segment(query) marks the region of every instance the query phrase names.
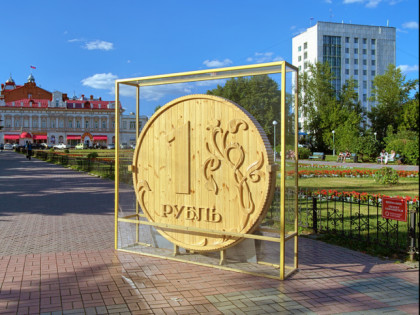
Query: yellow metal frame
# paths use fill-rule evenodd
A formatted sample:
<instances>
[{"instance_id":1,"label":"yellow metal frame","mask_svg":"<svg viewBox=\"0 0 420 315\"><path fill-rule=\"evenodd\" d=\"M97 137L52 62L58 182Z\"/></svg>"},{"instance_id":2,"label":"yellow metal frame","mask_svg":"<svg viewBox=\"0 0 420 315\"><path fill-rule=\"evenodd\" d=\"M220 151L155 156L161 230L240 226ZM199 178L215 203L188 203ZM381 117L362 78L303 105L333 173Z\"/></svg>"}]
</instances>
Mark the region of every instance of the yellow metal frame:
<instances>
[{"instance_id":1,"label":"yellow metal frame","mask_svg":"<svg viewBox=\"0 0 420 315\"><path fill-rule=\"evenodd\" d=\"M202 233L215 234L221 236L225 235L280 243L280 265L259 261L258 264L268 265L279 269L279 277L270 275L246 271L235 268L224 266L225 252L221 250L219 266L197 262L187 261L177 257L178 247L174 245L174 256L170 257L149 253L139 253L144 255L185 262L266 277L283 280L298 270L298 202L297 198L298 186L297 175L295 175L294 230L286 235L285 217L286 205L286 116L286 72L293 72L295 76L294 85L294 119L295 127L294 148L296 155L294 169L297 174L298 162L297 158L298 146L298 108L297 85L298 69L285 61L276 62L196 71L169 74L117 80L115 82L115 210L115 250L139 254L137 251L118 248L118 222L132 223L136 225L136 245L151 246L150 244L141 243L139 239L139 228L141 224L153 226L160 229L166 229L182 231L189 233ZM142 220L145 216L140 213L138 202L136 202L136 214L118 218L119 202L119 123L120 118L119 97L119 91L120 85L136 86L136 142L139 136L140 91L140 87L168 84L204 81L237 77L260 75L264 74L281 74L281 139L280 143L281 149L280 172L281 176L280 183L280 229L278 230L260 228L260 231L275 232L279 237L271 237L252 234L246 234L164 224ZM287 240L294 240L294 247L293 268L285 265L285 245Z\"/></svg>"}]
</instances>

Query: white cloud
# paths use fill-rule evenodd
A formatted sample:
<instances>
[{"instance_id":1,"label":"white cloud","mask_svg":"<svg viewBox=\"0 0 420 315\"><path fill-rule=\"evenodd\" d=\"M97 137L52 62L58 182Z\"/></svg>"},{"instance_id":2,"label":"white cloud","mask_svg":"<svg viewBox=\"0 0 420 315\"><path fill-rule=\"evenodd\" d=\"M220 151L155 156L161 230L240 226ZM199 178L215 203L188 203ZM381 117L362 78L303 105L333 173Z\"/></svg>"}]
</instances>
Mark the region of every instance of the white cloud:
<instances>
[{"instance_id":1,"label":"white cloud","mask_svg":"<svg viewBox=\"0 0 420 315\"><path fill-rule=\"evenodd\" d=\"M412 21L404 23L403 23L402 27L408 29L418 29L419 27L419 26L418 22Z\"/></svg>"},{"instance_id":2,"label":"white cloud","mask_svg":"<svg viewBox=\"0 0 420 315\"><path fill-rule=\"evenodd\" d=\"M233 63L230 59L224 59L223 61L215 60L206 60L202 63L206 66L210 68L218 67L222 67L227 66Z\"/></svg>"},{"instance_id":3,"label":"white cloud","mask_svg":"<svg viewBox=\"0 0 420 315\"><path fill-rule=\"evenodd\" d=\"M68 40L68 42L72 43L75 42L79 42L83 40L79 39L75 38L76 39L72 39Z\"/></svg>"},{"instance_id":4,"label":"white cloud","mask_svg":"<svg viewBox=\"0 0 420 315\"><path fill-rule=\"evenodd\" d=\"M285 59L280 56L274 56L274 52L258 53L259 52L255 53L253 57L249 57L245 60L248 62L255 63L264 63L268 62L281 61Z\"/></svg>"},{"instance_id":5,"label":"white cloud","mask_svg":"<svg viewBox=\"0 0 420 315\"><path fill-rule=\"evenodd\" d=\"M141 92L141 96L145 98L146 100L151 101L157 101L161 99L167 95L174 95L178 94L180 95L191 94L193 89L193 85L186 83L181 83L177 84L173 84L154 86L150 86L142 88Z\"/></svg>"},{"instance_id":6,"label":"white cloud","mask_svg":"<svg viewBox=\"0 0 420 315\"><path fill-rule=\"evenodd\" d=\"M417 65L411 65L413 66L407 65L401 65L397 67L401 70L401 72L405 73L414 72L418 72L419 70L419 66Z\"/></svg>"},{"instance_id":7,"label":"white cloud","mask_svg":"<svg viewBox=\"0 0 420 315\"><path fill-rule=\"evenodd\" d=\"M326 3L331 4L332 2L332 0L325 0Z\"/></svg>"},{"instance_id":8,"label":"white cloud","mask_svg":"<svg viewBox=\"0 0 420 315\"><path fill-rule=\"evenodd\" d=\"M381 0L343 0L343 3L346 4L351 4L358 3L365 4L366 7L371 8L375 8L383 1Z\"/></svg>"},{"instance_id":9,"label":"white cloud","mask_svg":"<svg viewBox=\"0 0 420 315\"><path fill-rule=\"evenodd\" d=\"M94 41L86 42L84 48L88 49L89 50L106 50L106 51L114 49L113 48L113 43L100 40L96 40Z\"/></svg>"},{"instance_id":10,"label":"white cloud","mask_svg":"<svg viewBox=\"0 0 420 315\"><path fill-rule=\"evenodd\" d=\"M99 74L94 74L94 75L84 79L81 81L83 85L97 89L111 89L114 87L115 81L119 77L111 73L101 73Z\"/></svg>"}]
</instances>

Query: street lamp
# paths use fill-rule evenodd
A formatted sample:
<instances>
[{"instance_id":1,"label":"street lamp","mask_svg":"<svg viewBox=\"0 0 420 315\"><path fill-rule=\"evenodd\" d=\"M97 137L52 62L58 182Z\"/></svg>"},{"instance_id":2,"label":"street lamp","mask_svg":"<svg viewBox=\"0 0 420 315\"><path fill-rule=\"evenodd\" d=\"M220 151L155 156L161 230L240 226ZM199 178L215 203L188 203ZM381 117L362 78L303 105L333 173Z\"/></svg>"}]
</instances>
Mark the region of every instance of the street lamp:
<instances>
[{"instance_id":1,"label":"street lamp","mask_svg":"<svg viewBox=\"0 0 420 315\"><path fill-rule=\"evenodd\" d=\"M376 135L377 137L377 132L374 132L375 140L376 141L377 140Z\"/></svg>"},{"instance_id":2,"label":"street lamp","mask_svg":"<svg viewBox=\"0 0 420 315\"><path fill-rule=\"evenodd\" d=\"M274 144L274 161L276 161L276 129L277 121L274 120L272 123L274 127L274 142L273 140Z\"/></svg>"},{"instance_id":3,"label":"street lamp","mask_svg":"<svg viewBox=\"0 0 420 315\"><path fill-rule=\"evenodd\" d=\"M334 139L335 130L332 130L333 138L333 156L335 156L335 137Z\"/></svg>"}]
</instances>

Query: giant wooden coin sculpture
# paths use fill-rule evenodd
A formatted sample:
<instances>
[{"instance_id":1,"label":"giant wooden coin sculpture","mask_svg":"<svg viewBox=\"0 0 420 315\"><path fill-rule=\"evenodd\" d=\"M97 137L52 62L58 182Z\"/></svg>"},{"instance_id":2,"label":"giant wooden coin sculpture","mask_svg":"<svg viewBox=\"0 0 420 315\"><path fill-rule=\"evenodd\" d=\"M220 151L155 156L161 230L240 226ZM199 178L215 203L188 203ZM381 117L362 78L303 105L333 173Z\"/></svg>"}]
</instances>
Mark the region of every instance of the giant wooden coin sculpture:
<instances>
[{"instance_id":1,"label":"giant wooden coin sculpture","mask_svg":"<svg viewBox=\"0 0 420 315\"><path fill-rule=\"evenodd\" d=\"M247 112L237 104L223 98L207 95L189 95L171 101L154 114L145 126L139 137L133 159L133 179L137 199L144 213L150 221L179 226L240 233L252 233L264 217L272 201L275 177L271 147L265 134L258 122ZM183 248L198 251L212 251L224 249L239 242L242 238L229 236L165 229L159 229L160 233L171 242Z\"/></svg>"}]
</instances>

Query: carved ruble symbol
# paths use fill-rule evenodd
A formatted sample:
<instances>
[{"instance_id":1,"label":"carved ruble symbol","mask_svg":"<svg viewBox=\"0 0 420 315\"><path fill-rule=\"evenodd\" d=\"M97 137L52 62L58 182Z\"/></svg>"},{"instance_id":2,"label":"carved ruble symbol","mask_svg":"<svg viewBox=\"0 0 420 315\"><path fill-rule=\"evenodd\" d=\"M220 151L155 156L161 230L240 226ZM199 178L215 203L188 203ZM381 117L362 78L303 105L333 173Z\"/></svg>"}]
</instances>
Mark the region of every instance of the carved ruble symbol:
<instances>
[{"instance_id":1,"label":"carved ruble symbol","mask_svg":"<svg viewBox=\"0 0 420 315\"><path fill-rule=\"evenodd\" d=\"M238 105L228 100L219 97L207 95L189 95L171 101L154 114L142 130L134 154L133 180L138 201L144 213L150 221L180 226L241 233L252 233L264 217L272 201L275 177L272 149L262 128L251 115ZM197 251L212 251L226 248L240 242L241 238L219 235L159 229L160 233L170 241L184 248Z\"/></svg>"}]
</instances>

